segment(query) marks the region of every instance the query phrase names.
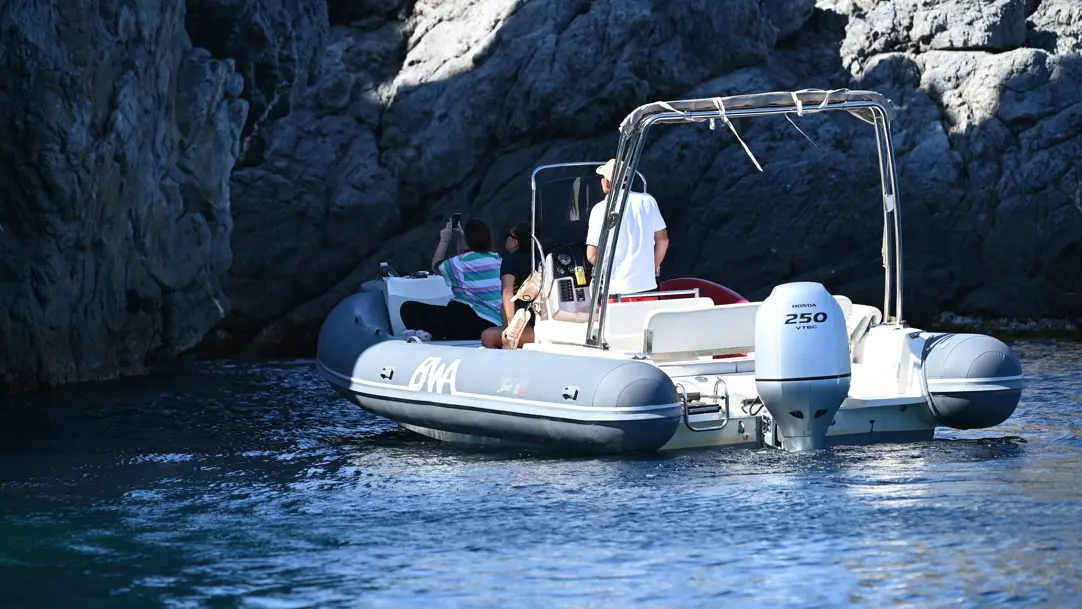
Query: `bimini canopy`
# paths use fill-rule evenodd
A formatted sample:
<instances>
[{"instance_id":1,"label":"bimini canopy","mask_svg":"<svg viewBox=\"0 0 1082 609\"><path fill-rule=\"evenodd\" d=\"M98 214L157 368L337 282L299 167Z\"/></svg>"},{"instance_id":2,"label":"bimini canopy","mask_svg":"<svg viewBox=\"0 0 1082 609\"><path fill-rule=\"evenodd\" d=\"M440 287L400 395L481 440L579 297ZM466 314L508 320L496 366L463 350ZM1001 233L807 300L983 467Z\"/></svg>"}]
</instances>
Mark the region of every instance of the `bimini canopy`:
<instances>
[{"instance_id":1,"label":"bimini canopy","mask_svg":"<svg viewBox=\"0 0 1082 609\"><path fill-rule=\"evenodd\" d=\"M696 113L708 113L717 117L720 110L721 116L747 114L754 115L795 113L799 115L821 111L832 105L832 110L841 107L867 123L874 124L875 120L872 107L880 107L889 124L895 118L892 104L881 94L873 91L841 89L837 90L805 89L791 92L774 92L674 101L653 102L639 107L628 115L621 124L621 133L625 135L643 126L643 119L653 115L669 112L683 113L689 118Z\"/></svg>"}]
</instances>

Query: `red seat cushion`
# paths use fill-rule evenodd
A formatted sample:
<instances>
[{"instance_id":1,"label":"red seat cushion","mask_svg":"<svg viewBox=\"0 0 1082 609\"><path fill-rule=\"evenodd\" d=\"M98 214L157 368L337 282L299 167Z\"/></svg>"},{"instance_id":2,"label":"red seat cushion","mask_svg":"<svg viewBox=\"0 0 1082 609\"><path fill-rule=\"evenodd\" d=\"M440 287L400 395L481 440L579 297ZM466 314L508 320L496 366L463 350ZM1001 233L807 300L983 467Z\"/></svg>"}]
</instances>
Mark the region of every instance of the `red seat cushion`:
<instances>
[{"instance_id":1,"label":"red seat cushion","mask_svg":"<svg viewBox=\"0 0 1082 609\"><path fill-rule=\"evenodd\" d=\"M689 290L698 288L700 296L711 298L715 305L724 305L750 302L742 296L729 288L713 282L696 278L679 278L663 281L659 287L659 291ZM671 299L691 296L674 295L672 296L662 296L661 299Z\"/></svg>"}]
</instances>

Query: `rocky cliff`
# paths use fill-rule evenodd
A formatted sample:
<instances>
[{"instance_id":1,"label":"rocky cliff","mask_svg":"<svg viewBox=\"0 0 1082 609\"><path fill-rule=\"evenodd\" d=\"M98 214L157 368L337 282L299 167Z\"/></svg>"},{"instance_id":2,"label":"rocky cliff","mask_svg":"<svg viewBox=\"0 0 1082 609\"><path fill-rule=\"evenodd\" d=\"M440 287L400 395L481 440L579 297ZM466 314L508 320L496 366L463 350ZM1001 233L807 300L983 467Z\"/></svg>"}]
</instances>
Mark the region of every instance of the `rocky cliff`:
<instances>
[{"instance_id":1,"label":"rocky cliff","mask_svg":"<svg viewBox=\"0 0 1082 609\"><path fill-rule=\"evenodd\" d=\"M453 210L481 216L498 228L529 214L528 170L539 163L612 157L619 119L640 103L663 98L811 87L877 89L898 104L896 138L902 194L908 316L920 320L944 313L1028 319L1082 316L1082 160L1082 13L1074 0L729 0L722 12L712 0L188 0L186 7L130 0L39 2L0 2L0 175L11 187L0 194L0 296L1 378L9 388L137 372L157 355L189 349L216 324L204 348L258 354L304 353L325 313L387 259L403 269L424 267L440 223ZM776 282L809 278L870 304L882 301L874 146L866 126L852 119L809 116L795 119L812 143L781 118L739 122L738 129L765 169L758 173L729 132L683 127L656 131L641 166L666 214L673 242L665 273L700 275L759 298Z\"/></svg>"},{"instance_id":2,"label":"rocky cliff","mask_svg":"<svg viewBox=\"0 0 1082 609\"><path fill-rule=\"evenodd\" d=\"M499 227L528 214L528 171L540 163L610 157L616 147L615 127L628 110L645 101L669 97L812 87L878 89L897 103L896 144L901 171L908 317L924 323L944 314L1035 320L1077 318L1082 312L1082 177L1077 93L1082 92L1080 10L1071 0L732 1L722 13L709 1L447 2L348 2L331 11L330 38L307 112L275 126L275 153L243 174L245 185L271 181L279 190L304 183L272 180L282 172L311 171L322 178L322 191L288 194L297 233L310 229L308 242L285 239L275 251L240 247L230 281L253 289L230 291L237 309L218 337L241 337L249 353L290 352L311 342L324 314L387 259L402 268L423 268L440 222L453 210L480 215ZM704 276L759 298L780 280L812 279L864 302L881 302L880 234L874 149L868 128L854 120L810 116L799 123L814 145L782 119L744 122L738 127L765 168L757 173L731 134L683 128L656 131L642 167L665 211L674 240L666 272ZM328 214L345 206L326 189L350 175L369 178L356 192L350 226L342 227ZM364 147L347 162L365 165L364 172L342 173L326 150ZM238 218L285 197L263 193L250 203L234 198ZM362 127L336 133L322 126L347 116ZM301 146L320 162L304 164L297 153ZM298 277L297 267L322 271Z\"/></svg>"},{"instance_id":3,"label":"rocky cliff","mask_svg":"<svg viewBox=\"0 0 1082 609\"><path fill-rule=\"evenodd\" d=\"M230 304L219 280L232 264L230 177L249 103L239 97L244 86L230 59L216 60L205 50L193 48L185 29L185 9L176 3L138 0L51 1L0 1L0 257L0 390L15 391L46 384L115 377L120 372L138 373L159 356L191 349L225 316Z\"/></svg>"}]
</instances>

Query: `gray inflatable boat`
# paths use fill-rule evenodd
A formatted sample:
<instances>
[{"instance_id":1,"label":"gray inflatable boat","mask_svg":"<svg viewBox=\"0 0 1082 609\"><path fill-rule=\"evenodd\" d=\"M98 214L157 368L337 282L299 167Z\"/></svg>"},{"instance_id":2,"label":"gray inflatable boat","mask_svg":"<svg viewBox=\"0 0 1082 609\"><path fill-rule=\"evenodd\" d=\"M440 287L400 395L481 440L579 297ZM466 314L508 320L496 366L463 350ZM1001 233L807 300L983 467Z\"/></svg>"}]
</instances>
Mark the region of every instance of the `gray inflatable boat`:
<instances>
[{"instance_id":1,"label":"gray inflatable boat","mask_svg":"<svg viewBox=\"0 0 1082 609\"><path fill-rule=\"evenodd\" d=\"M875 91L801 91L652 103L637 109L623 121L612 183L617 185L605 200L607 222L598 245L595 269L586 260L584 238L592 204L601 198L594 169L602 163L570 163L538 167L531 178L535 261L543 271L534 342L513 350L480 349L478 340L455 345L404 340L399 308L406 300L442 304L452 296L441 277L418 273L408 277L387 276L367 284L332 310L320 332L317 356L319 369L340 395L367 410L432 438L474 444L521 444L608 453L711 447L776 447L794 452L838 445L933 440L936 428L973 429L999 426L1013 414L1024 388L1020 359L1005 343L985 335L933 333L910 327L903 318L900 204L890 129L894 108ZM610 300L608 287L620 224L649 126L654 123L691 124L720 121L733 130L728 118L839 112L873 125L879 152L882 191L884 295L882 308L856 303L816 282L781 283L762 302L749 302L725 287L698 279L676 279L644 301ZM538 184L539 171L580 171L551 179Z\"/></svg>"}]
</instances>

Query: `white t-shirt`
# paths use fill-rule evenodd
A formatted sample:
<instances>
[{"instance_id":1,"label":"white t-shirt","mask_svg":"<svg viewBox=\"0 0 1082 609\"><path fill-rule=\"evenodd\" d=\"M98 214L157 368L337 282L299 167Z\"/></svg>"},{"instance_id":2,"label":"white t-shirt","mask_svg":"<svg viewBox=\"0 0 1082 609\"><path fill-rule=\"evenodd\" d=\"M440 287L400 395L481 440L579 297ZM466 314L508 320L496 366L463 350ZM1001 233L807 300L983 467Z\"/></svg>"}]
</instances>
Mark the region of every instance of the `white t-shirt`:
<instances>
[{"instance_id":1,"label":"white t-shirt","mask_svg":"<svg viewBox=\"0 0 1082 609\"><path fill-rule=\"evenodd\" d=\"M616 236L617 240L609 286L609 295L626 294L655 290L657 286L656 279L656 266L654 262L654 232L667 228L655 199L647 193L631 192L628 197L620 228ZM587 245L597 246L602 232L605 209L608 202L606 197L592 208L588 224Z\"/></svg>"}]
</instances>

